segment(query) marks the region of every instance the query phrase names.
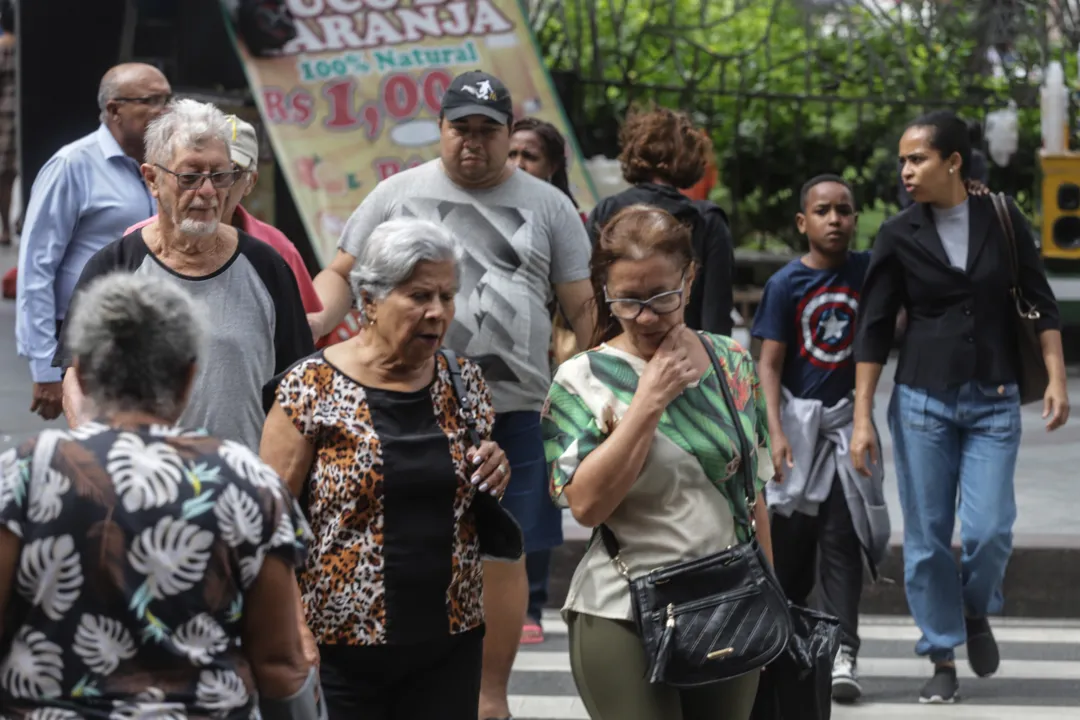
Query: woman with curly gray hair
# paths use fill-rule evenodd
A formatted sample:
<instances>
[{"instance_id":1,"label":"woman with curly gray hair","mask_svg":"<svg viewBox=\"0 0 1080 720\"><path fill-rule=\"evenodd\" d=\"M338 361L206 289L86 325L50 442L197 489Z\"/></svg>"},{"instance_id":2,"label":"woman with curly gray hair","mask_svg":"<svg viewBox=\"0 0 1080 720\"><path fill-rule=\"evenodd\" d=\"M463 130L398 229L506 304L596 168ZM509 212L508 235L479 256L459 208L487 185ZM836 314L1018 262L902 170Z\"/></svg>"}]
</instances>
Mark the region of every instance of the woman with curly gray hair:
<instances>
[{"instance_id":1,"label":"woman with curly gray hair","mask_svg":"<svg viewBox=\"0 0 1080 720\"><path fill-rule=\"evenodd\" d=\"M362 312L363 332L296 364L281 381L263 432L261 456L284 477L295 495L303 497L316 540L299 584L311 643L319 647L322 683L330 718L477 720L484 627L481 546L485 529L480 510L496 502L511 477L505 454L490 438L494 415L489 392L477 364L440 350L453 319L459 279L459 247L445 227L417 219L396 219L379 225L364 244L350 279ZM507 560L521 557L521 531L513 525L515 546Z\"/></svg>"},{"instance_id":2,"label":"woman with curly gray hair","mask_svg":"<svg viewBox=\"0 0 1080 720\"><path fill-rule=\"evenodd\" d=\"M0 635L12 639L0 664L0 704L6 717L104 718L196 716L314 718L317 677L304 653L294 604L280 599L297 596L294 569L303 562L310 530L277 475L244 446L173 425L184 411L202 355L204 311L179 287L144 276L112 273L89 284L66 324L75 379L96 410L94 416L72 431L47 430L0 458Z\"/></svg>"}]
</instances>

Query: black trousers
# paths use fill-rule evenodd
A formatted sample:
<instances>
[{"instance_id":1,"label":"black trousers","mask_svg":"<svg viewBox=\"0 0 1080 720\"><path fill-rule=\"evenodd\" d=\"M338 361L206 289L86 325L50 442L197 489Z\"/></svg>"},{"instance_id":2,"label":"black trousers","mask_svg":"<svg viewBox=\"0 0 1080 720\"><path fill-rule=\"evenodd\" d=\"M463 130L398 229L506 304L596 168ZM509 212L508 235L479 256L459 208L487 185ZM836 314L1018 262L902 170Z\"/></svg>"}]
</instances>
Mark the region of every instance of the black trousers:
<instances>
[{"instance_id":1,"label":"black trousers","mask_svg":"<svg viewBox=\"0 0 1080 720\"><path fill-rule=\"evenodd\" d=\"M418 644L374 646L320 645L322 691L330 720L476 720L478 712L484 630L483 626L471 631Z\"/></svg>"},{"instance_id":2,"label":"black trousers","mask_svg":"<svg viewBox=\"0 0 1080 720\"><path fill-rule=\"evenodd\" d=\"M817 608L840 619L842 644L857 651L860 645L858 634L858 617L863 578L863 552L854 528L841 482L836 478L826 501L819 505L817 517L795 512L788 518L774 512L770 519L775 571L785 593L791 602L805 607L809 606L811 594L817 585Z\"/></svg>"}]
</instances>

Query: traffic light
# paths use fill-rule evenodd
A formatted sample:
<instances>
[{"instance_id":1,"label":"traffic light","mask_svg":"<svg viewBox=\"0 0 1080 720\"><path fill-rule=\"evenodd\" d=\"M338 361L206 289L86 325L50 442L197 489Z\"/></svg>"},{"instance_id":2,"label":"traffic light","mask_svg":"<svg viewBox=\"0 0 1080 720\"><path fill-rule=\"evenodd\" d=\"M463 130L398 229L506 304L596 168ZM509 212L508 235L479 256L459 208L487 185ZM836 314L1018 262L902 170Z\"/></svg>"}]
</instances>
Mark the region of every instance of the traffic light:
<instances>
[{"instance_id":1,"label":"traffic light","mask_svg":"<svg viewBox=\"0 0 1080 720\"><path fill-rule=\"evenodd\" d=\"M1044 258L1080 259L1080 153L1042 157L1043 178L1042 193L1042 227L1041 248Z\"/></svg>"}]
</instances>

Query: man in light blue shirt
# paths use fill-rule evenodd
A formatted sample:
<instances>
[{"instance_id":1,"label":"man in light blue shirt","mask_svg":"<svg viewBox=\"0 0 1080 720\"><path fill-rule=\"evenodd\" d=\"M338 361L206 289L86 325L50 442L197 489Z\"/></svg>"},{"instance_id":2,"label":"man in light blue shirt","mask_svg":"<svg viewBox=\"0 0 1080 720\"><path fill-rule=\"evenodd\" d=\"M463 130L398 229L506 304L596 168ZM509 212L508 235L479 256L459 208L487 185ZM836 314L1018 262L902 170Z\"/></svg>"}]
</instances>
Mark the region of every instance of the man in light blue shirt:
<instances>
[{"instance_id":1,"label":"man in light blue shirt","mask_svg":"<svg viewBox=\"0 0 1080 720\"><path fill-rule=\"evenodd\" d=\"M21 237L18 266L16 340L19 354L29 359L34 394L30 410L51 421L62 412L62 370L52 366L59 330L84 264L99 250L122 236L126 228L155 214L156 206L139 170L144 157L144 138L148 122L159 116L171 97L170 83L158 69L142 63L127 63L110 69L103 78L97 95L102 124L94 132L60 149L40 170L33 185Z\"/></svg>"}]
</instances>

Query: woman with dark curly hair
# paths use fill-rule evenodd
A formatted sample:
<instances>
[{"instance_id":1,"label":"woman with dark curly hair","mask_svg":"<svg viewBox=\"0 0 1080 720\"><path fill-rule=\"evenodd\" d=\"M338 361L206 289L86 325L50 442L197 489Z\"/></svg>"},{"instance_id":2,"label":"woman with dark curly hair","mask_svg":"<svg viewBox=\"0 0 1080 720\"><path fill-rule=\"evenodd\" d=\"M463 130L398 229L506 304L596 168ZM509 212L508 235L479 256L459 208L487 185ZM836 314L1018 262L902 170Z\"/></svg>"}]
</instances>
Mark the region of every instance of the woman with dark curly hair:
<instances>
[{"instance_id":1,"label":"woman with dark curly hair","mask_svg":"<svg viewBox=\"0 0 1080 720\"><path fill-rule=\"evenodd\" d=\"M732 316L733 296L732 272L734 263L733 243L725 212L710 201L692 201L679 191L694 186L702 177L713 148L708 135L695 127L684 113L661 107L631 110L620 133L621 153L619 158L623 176L633 187L600 202L588 218L587 226L595 247L603 226L623 208L637 204L645 204L661 208L692 227L692 243L698 271L686 305L686 323L689 328L730 336L733 326Z\"/></svg>"}]
</instances>

